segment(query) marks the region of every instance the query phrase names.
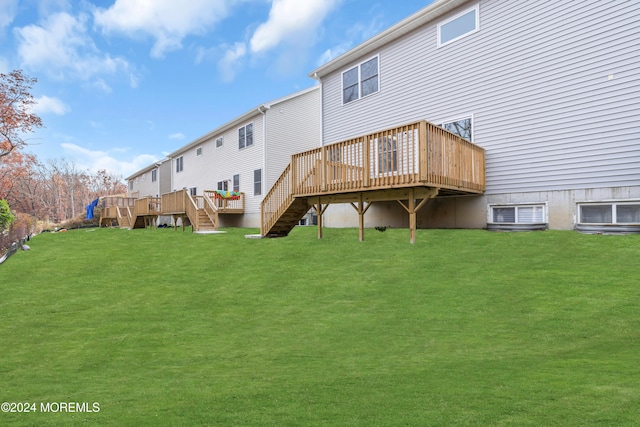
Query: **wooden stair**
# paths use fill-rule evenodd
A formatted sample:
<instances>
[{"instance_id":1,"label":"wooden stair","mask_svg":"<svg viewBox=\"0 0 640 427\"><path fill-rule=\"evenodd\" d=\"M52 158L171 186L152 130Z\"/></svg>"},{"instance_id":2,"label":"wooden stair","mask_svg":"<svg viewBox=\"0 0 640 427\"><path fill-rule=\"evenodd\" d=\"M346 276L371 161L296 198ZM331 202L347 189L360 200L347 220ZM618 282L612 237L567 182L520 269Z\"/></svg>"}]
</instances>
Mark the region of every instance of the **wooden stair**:
<instances>
[{"instance_id":1,"label":"wooden stair","mask_svg":"<svg viewBox=\"0 0 640 427\"><path fill-rule=\"evenodd\" d=\"M294 198L283 213L269 230L264 235L264 237L283 237L288 235L290 231L294 228L310 208L307 198L303 197L298 198Z\"/></svg>"},{"instance_id":2,"label":"wooden stair","mask_svg":"<svg viewBox=\"0 0 640 427\"><path fill-rule=\"evenodd\" d=\"M135 221L132 227L131 228L135 229L146 228L145 220L143 216L136 216Z\"/></svg>"},{"instance_id":3,"label":"wooden stair","mask_svg":"<svg viewBox=\"0 0 640 427\"><path fill-rule=\"evenodd\" d=\"M218 229L217 228L209 216L204 209L197 209L198 221L197 223L198 225L196 232L200 232L215 231ZM194 223L192 220L192 224Z\"/></svg>"}]
</instances>

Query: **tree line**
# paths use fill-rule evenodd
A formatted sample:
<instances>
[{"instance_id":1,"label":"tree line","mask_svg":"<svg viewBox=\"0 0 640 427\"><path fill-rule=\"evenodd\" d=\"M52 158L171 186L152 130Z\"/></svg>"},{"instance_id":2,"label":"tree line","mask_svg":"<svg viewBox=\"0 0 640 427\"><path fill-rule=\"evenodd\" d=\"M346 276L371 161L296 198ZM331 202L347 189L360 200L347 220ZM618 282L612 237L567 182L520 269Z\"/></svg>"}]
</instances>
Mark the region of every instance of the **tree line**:
<instances>
[{"instance_id":1,"label":"tree line","mask_svg":"<svg viewBox=\"0 0 640 427\"><path fill-rule=\"evenodd\" d=\"M95 172L81 169L72 161L65 158L41 160L27 151L26 135L43 126L42 120L31 111L36 102L31 94L31 90L37 79L26 76L21 70L15 70L7 74L0 73L0 200L5 200L18 219L23 215L53 223L61 223L84 214L86 205L99 196L123 194L127 192L121 176L102 170Z\"/></svg>"}]
</instances>

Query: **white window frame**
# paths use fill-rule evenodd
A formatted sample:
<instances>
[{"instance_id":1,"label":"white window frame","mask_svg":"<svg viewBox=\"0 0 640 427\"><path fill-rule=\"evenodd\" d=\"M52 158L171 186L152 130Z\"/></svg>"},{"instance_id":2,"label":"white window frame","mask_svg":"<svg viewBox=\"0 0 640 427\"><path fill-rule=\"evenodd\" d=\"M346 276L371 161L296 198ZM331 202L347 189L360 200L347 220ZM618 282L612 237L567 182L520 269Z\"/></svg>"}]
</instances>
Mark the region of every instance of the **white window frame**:
<instances>
[{"instance_id":1,"label":"white window frame","mask_svg":"<svg viewBox=\"0 0 640 427\"><path fill-rule=\"evenodd\" d=\"M232 179L233 179L232 183L233 191L235 192L239 192L240 190L240 174L235 174ZM237 182L237 186L236 184Z\"/></svg>"},{"instance_id":2,"label":"white window frame","mask_svg":"<svg viewBox=\"0 0 640 427\"><path fill-rule=\"evenodd\" d=\"M219 148L223 146L224 140L222 136L217 138L216 137L215 144L216 148Z\"/></svg>"},{"instance_id":3,"label":"white window frame","mask_svg":"<svg viewBox=\"0 0 640 427\"><path fill-rule=\"evenodd\" d=\"M630 200L618 201L615 200L611 201L585 202L577 202L576 212L578 220L577 222L581 224L608 225L634 225L639 223L618 222L617 216L617 207L621 205L640 205L640 200ZM596 223L584 222L582 219L582 206L611 206L611 222L602 222Z\"/></svg>"},{"instance_id":4,"label":"white window frame","mask_svg":"<svg viewBox=\"0 0 640 427\"><path fill-rule=\"evenodd\" d=\"M176 158L176 173L179 173L183 171L184 169L184 165L183 156L179 156L181 157Z\"/></svg>"},{"instance_id":5,"label":"white window frame","mask_svg":"<svg viewBox=\"0 0 640 427\"><path fill-rule=\"evenodd\" d=\"M262 191L263 173L262 169L258 169L254 170L254 178L253 182L254 186L254 196L262 195ZM256 179L256 172L258 172L259 171L260 175L260 179L258 182ZM258 185L260 187L255 187ZM255 190L258 189L258 191Z\"/></svg>"},{"instance_id":6,"label":"white window frame","mask_svg":"<svg viewBox=\"0 0 640 427\"><path fill-rule=\"evenodd\" d=\"M468 119L472 120L471 121L471 137L470 142L473 142L474 138L475 130L475 125L474 114L466 114L468 115L463 115L457 116L453 118L435 121L435 123L438 123L440 127L444 129L444 125L450 123L452 123Z\"/></svg>"},{"instance_id":7,"label":"white window frame","mask_svg":"<svg viewBox=\"0 0 640 427\"><path fill-rule=\"evenodd\" d=\"M466 9L442 22L437 25L437 44L438 48L448 45L480 30L480 26L479 17L479 3L474 6ZM475 28L460 35L454 38L443 43L441 41L441 31L442 27L461 17L475 10Z\"/></svg>"},{"instance_id":8,"label":"white window frame","mask_svg":"<svg viewBox=\"0 0 640 427\"><path fill-rule=\"evenodd\" d=\"M151 171L151 180L152 182L156 182L157 180L157 169L155 169Z\"/></svg>"},{"instance_id":9,"label":"white window frame","mask_svg":"<svg viewBox=\"0 0 640 427\"><path fill-rule=\"evenodd\" d=\"M540 222L521 222L519 216L519 208L524 208L537 207L542 208L542 221L539 223L548 223L548 203L541 203L517 203L495 204L490 204L487 213L487 223L492 224L537 224ZM515 208L514 217L515 222L498 222L494 221L494 216L493 211L497 208Z\"/></svg>"},{"instance_id":10,"label":"white window frame","mask_svg":"<svg viewBox=\"0 0 640 427\"><path fill-rule=\"evenodd\" d=\"M380 55L379 54L370 57L354 66L353 66L346 70L341 73L341 94L342 106L347 105L357 101L368 97L380 92L381 88L380 73ZM377 59L377 90L366 95L362 95L362 80L361 69L362 65L374 59ZM344 74L353 70L357 69L358 73L357 82L357 86L358 90L357 94L357 98L347 102L345 102L344 97Z\"/></svg>"},{"instance_id":11,"label":"white window frame","mask_svg":"<svg viewBox=\"0 0 640 427\"><path fill-rule=\"evenodd\" d=\"M202 156L203 151L203 147L201 146L196 149L196 156L198 157Z\"/></svg>"},{"instance_id":12,"label":"white window frame","mask_svg":"<svg viewBox=\"0 0 640 427\"><path fill-rule=\"evenodd\" d=\"M197 194L197 187L190 187L189 190L189 194L192 196L196 196Z\"/></svg>"},{"instance_id":13,"label":"white window frame","mask_svg":"<svg viewBox=\"0 0 640 427\"><path fill-rule=\"evenodd\" d=\"M238 146L239 150L241 150L245 149L254 145L254 139L253 122L249 123L247 123L247 124L238 128ZM250 125L251 127L251 143L247 145L247 129ZM244 128L244 134L243 138L244 138L242 146L240 146L240 130Z\"/></svg>"},{"instance_id":14,"label":"white window frame","mask_svg":"<svg viewBox=\"0 0 640 427\"><path fill-rule=\"evenodd\" d=\"M129 191L133 191L134 185L134 181L132 180L130 180L128 185Z\"/></svg>"}]
</instances>

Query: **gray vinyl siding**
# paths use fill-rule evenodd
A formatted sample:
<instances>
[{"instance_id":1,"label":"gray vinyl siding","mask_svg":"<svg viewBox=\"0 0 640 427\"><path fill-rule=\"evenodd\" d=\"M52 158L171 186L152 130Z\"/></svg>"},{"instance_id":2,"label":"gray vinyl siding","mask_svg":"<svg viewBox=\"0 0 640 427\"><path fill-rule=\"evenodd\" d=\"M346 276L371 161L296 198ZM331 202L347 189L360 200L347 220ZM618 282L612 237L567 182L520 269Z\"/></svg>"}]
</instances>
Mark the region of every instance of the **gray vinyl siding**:
<instances>
[{"instance_id":1,"label":"gray vinyl siding","mask_svg":"<svg viewBox=\"0 0 640 427\"><path fill-rule=\"evenodd\" d=\"M487 194L527 191L611 187L640 185L640 54L640 1L528 1L484 0L477 2L468 2L432 23L425 25L323 78L323 143L330 143L384 128L423 119L435 122L472 115L474 119L474 142L486 149L487 171ZM341 73L377 53L380 58L380 92L343 106L341 98ZM437 47L437 23L479 2L480 31L440 48Z\"/></svg>"},{"instance_id":2,"label":"gray vinyl siding","mask_svg":"<svg viewBox=\"0 0 640 427\"><path fill-rule=\"evenodd\" d=\"M321 131L320 126L321 108L319 87L315 89L296 97L289 99L277 104L273 104L267 112L267 139L268 143L266 153L265 193L269 190L290 162L291 155L321 146Z\"/></svg>"}]
</instances>

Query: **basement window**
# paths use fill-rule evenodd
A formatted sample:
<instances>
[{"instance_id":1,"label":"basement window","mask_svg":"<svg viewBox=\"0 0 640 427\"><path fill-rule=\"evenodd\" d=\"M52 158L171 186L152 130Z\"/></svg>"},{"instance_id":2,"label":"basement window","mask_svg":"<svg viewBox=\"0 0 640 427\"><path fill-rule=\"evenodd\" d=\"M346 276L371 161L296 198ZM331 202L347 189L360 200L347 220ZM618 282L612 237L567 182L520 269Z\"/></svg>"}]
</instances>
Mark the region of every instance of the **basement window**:
<instances>
[{"instance_id":1,"label":"basement window","mask_svg":"<svg viewBox=\"0 0 640 427\"><path fill-rule=\"evenodd\" d=\"M511 205L489 205L488 230L517 231L536 230L548 228L547 219L546 204L515 204Z\"/></svg>"},{"instance_id":2,"label":"basement window","mask_svg":"<svg viewBox=\"0 0 640 427\"><path fill-rule=\"evenodd\" d=\"M578 206L579 218L579 223L588 224L640 224L640 202L619 202L617 203L605 203L581 204Z\"/></svg>"}]
</instances>

